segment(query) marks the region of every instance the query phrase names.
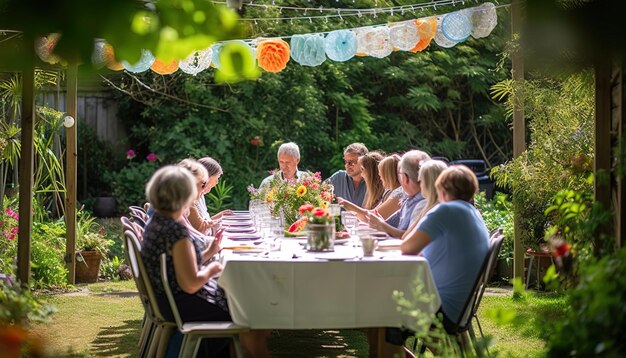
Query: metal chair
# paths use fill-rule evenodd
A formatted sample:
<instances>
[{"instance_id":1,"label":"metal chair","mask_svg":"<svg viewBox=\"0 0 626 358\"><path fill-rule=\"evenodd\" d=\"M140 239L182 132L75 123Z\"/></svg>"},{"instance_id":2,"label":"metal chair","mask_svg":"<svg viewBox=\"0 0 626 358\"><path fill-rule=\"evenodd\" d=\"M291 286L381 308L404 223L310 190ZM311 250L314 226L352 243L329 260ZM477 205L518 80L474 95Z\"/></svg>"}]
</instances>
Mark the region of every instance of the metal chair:
<instances>
[{"instance_id":1,"label":"metal chair","mask_svg":"<svg viewBox=\"0 0 626 358\"><path fill-rule=\"evenodd\" d=\"M232 338L234 343L235 351L237 357L243 357L244 353L239 341L239 333L249 332L248 328L236 325L232 322L183 322L178 311L175 300L170 287L167 275L166 254L162 254L160 258L161 266L161 277L164 289L179 331L183 334L183 341L180 350L179 357L195 357L197 353L202 338Z\"/></svg>"},{"instance_id":2,"label":"metal chair","mask_svg":"<svg viewBox=\"0 0 626 358\"><path fill-rule=\"evenodd\" d=\"M128 261L131 267L140 298L145 310L145 321L140 340L140 344L141 348L140 352L142 357L164 357L167 351L167 346L169 342L169 338L176 328L176 323L166 319L159 308L154 291L146 272L140 253L141 247L139 240L132 230L127 230L124 232L125 238L125 244Z\"/></svg>"}]
</instances>

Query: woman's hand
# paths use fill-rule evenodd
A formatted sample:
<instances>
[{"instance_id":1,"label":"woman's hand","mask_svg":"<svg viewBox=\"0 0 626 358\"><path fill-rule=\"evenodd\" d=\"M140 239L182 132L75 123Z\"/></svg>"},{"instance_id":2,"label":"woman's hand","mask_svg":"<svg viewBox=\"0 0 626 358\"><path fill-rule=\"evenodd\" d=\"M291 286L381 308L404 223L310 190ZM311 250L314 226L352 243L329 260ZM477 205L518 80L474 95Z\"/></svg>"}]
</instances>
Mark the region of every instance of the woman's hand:
<instances>
[{"instance_id":1,"label":"woman's hand","mask_svg":"<svg viewBox=\"0 0 626 358\"><path fill-rule=\"evenodd\" d=\"M222 249L221 244L223 237L224 228L220 228L216 233L214 239L209 247L208 252L209 257L211 257L217 254Z\"/></svg>"},{"instance_id":2,"label":"woman's hand","mask_svg":"<svg viewBox=\"0 0 626 358\"><path fill-rule=\"evenodd\" d=\"M223 270L223 266L220 262L214 261L207 265L206 269L208 270L209 278L213 277L222 272Z\"/></svg>"},{"instance_id":3,"label":"woman's hand","mask_svg":"<svg viewBox=\"0 0 626 358\"><path fill-rule=\"evenodd\" d=\"M380 231L384 231L383 227L384 227L385 222L383 218L375 214L375 212L368 212L366 216L368 224L372 228Z\"/></svg>"}]
</instances>

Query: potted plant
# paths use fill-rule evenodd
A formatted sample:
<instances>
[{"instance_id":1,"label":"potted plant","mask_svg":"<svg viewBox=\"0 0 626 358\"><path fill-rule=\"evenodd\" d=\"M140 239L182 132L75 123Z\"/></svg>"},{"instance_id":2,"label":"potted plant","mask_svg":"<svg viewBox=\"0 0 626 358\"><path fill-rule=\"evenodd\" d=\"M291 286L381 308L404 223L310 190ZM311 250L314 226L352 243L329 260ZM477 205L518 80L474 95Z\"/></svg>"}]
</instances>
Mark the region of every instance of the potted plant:
<instances>
[{"instance_id":1,"label":"potted plant","mask_svg":"<svg viewBox=\"0 0 626 358\"><path fill-rule=\"evenodd\" d=\"M101 262L103 258L107 256L109 248L112 242L106 239L102 233L98 232L87 232L78 236L76 245L77 249L75 274L76 282L79 283L92 283L97 281Z\"/></svg>"}]
</instances>

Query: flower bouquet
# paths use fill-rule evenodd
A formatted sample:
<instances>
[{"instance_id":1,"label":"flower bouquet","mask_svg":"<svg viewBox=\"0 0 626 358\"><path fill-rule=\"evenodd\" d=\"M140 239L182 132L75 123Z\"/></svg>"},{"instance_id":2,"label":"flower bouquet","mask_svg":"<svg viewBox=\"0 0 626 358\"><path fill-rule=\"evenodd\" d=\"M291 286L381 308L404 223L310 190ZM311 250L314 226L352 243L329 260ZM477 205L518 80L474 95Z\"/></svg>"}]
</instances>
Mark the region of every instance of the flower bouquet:
<instances>
[{"instance_id":1,"label":"flower bouquet","mask_svg":"<svg viewBox=\"0 0 626 358\"><path fill-rule=\"evenodd\" d=\"M305 175L301 178L296 180L291 179L283 180L277 170L268 184L256 189L252 186L248 187L251 200L260 200L269 205L273 215L280 216L284 218L285 227L289 227L298 219L300 207L305 204L310 204L317 207L326 208L328 204L333 198L333 188L331 184L327 183L322 183L320 172Z\"/></svg>"},{"instance_id":2,"label":"flower bouquet","mask_svg":"<svg viewBox=\"0 0 626 358\"><path fill-rule=\"evenodd\" d=\"M310 204L304 204L299 209L300 214L306 219L307 243L307 249L310 251L334 251L335 229L335 221L326 208L316 207Z\"/></svg>"}]
</instances>

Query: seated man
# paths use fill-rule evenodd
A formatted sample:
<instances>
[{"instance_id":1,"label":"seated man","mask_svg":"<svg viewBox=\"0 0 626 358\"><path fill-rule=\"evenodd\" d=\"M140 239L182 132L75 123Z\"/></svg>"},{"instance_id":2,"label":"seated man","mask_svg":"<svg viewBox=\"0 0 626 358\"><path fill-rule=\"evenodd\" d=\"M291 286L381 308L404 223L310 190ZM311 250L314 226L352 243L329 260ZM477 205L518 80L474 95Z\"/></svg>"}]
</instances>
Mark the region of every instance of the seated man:
<instances>
[{"instance_id":1,"label":"seated man","mask_svg":"<svg viewBox=\"0 0 626 358\"><path fill-rule=\"evenodd\" d=\"M377 230L386 232L389 236L400 238L409 227L412 222L421 211L426 203L422 195L419 180L419 174L420 162L429 160L430 156L425 152L417 150L411 150L404 154L398 166L398 178L406 197L402 201L401 208L385 220L373 213L369 213L367 217L369 226Z\"/></svg>"},{"instance_id":2,"label":"seated man","mask_svg":"<svg viewBox=\"0 0 626 358\"><path fill-rule=\"evenodd\" d=\"M298 145L292 142L290 142L281 144L277 153L277 157L280 169L279 172L264 178L260 185L262 187L269 184L272 179L277 175L283 180L293 179L296 180L301 178L306 172L298 170L298 165L300 161L300 154Z\"/></svg>"},{"instance_id":3,"label":"seated man","mask_svg":"<svg viewBox=\"0 0 626 358\"><path fill-rule=\"evenodd\" d=\"M346 147L344 151L344 160L345 170L340 170L331 175L328 180L334 187L334 192L335 196L340 197L358 206L362 206L367 189L366 183L363 179L361 170L358 161L359 157L368 153L367 147L361 143L353 143Z\"/></svg>"}]
</instances>

